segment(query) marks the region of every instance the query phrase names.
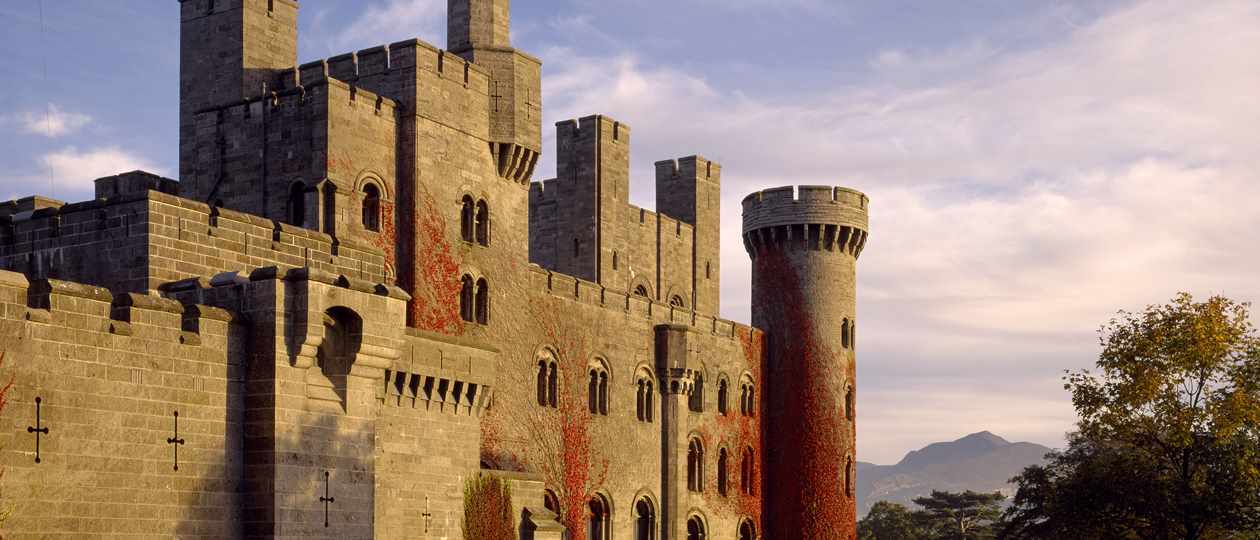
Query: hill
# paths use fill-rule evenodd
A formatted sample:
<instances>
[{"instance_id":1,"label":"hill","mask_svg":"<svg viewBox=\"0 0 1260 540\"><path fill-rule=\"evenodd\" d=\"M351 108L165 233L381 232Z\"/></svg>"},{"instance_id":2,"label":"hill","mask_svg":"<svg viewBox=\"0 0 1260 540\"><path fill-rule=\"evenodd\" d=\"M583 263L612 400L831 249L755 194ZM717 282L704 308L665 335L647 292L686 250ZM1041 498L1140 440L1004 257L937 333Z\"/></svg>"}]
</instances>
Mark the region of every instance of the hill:
<instances>
[{"instance_id":1,"label":"hill","mask_svg":"<svg viewBox=\"0 0 1260 540\"><path fill-rule=\"evenodd\" d=\"M875 502L885 500L912 506L912 499L930 494L931 490L988 492L1000 491L1010 497L1015 490L1007 481L1027 466L1044 462L1044 455L1052 450L1048 447L1028 442L1012 443L985 430L953 441L934 443L909 453L897 464L887 466L858 462L857 473L858 516L864 516Z\"/></svg>"}]
</instances>

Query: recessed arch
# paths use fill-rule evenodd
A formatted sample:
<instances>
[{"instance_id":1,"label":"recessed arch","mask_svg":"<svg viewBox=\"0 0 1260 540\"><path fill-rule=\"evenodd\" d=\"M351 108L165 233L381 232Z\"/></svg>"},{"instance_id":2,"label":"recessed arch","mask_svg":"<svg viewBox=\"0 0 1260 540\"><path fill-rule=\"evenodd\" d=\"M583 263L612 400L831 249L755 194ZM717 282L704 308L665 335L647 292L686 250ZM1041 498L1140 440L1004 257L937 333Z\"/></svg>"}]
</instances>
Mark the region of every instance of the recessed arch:
<instances>
[{"instance_id":1,"label":"recessed arch","mask_svg":"<svg viewBox=\"0 0 1260 540\"><path fill-rule=\"evenodd\" d=\"M363 193L362 201L361 224L364 229L375 232L379 232L381 227L381 205L382 201L381 188L375 183L370 182L363 184L362 195Z\"/></svg>"},{"instance_id":2,"label":"recessed arch","mask_svg":"<svg viewBox=\"0 0 1260 540\"><path fill-rule=\"evenodd\" d=\"M654 298L653 289L651 285L646 278L640 276L633 279L631 283L630 290L632 295L650 300Z\"/></svg>"},{"instance_id":3,"label":"recessed arch","mask_svg":"<svg viewBox=\"0 0 1260 540\"><path fill-rule=\"evenodd\" d=\"M309 384L313 385L311 395L317 398L339 403L344 412L347 408L347 391L348 377L362 345L363 318L352 309L342 306L328 308L322 315L323 331L323 339L318 348L317 355L316 371L307 378Z\"/></svg>"},{"instance_id":4,"label":"recessed arch","mask_svg":"<svg viewBox=\"0 0 1260 540\"><path fill-rule=\"evenodd\" d=\"M466 242L474 242L475 213L475 199L469 194L464 194L461 199L460 222L461 239Z\"/></svg>"},{"instance_id":5,"label":"recessed arch","mask_svg":"<svg viewBox=\"0 0 1260 540\"><path fill-rule=\"evenodd\" d=\"M289 224L300 227L304 227L307 219L308 211L306 201L306 197L307 187L305 183L298 181L290 185L287 200L287 216Z\"/></svg>"},{"instance_id":6,"label":"recessed arch","mask_svg":"<svg viewBox=\"0 0 1260 540\"><path fill-rule=\"evenodd\" d=\"M613 514L611 500L607 495L598 491L587 503L587 518L588 540L607 540L611 538Z\"/></svg>"},{"instance_id":7,"label":"recessed arch","mask_svg":"<svg viewBox=\"0 0 1260 540\"><path fill-rule=\"evenodd\" d=\"M697 510L693 510L688 516L686 525L687 533L686 540L707 540L708 536L708 525L707 520L704 515Z\"/></svg>"},{"instance_id":8,"label":"recessed arch","mask_svg":"<svg viewBox=\"0 0 1260 540\"><path fill-rule=\"evenodd\" d=\"M610 388L612 384L612 376L608 361L601 355L596 355L589 360L587 368L588 386L588 409L591 414L602 416L607 416L609 412Z\"/></svg>"},{"instance_id":9,"label":"recessed arch","mask_svg":"<svg viewBox=\"0 0 1260 540\"><path fill-rule=\"evenodd\" d=\"M476 243L482 246L490 246L491 224L491 215L488 203L483 199L476 201L474 220L474 235Z\"/></svg>"},{"instance_id":10,"label":"recessed arch","mask_svg":"<svg viewBox=\"0 0 1260 540\"><path fill-rule=\"evenodd\" d=\"M718 447L717 462L717 487L719 495L726 497L729 493L730 453L726 446L724 445Z\"/></svg>"},{"instance_id":11,"label":"recessed arch","mask_svg":"<svg viewBox=\"0 0 1260 540\"><path fill-rule=\"evenodd\" d=\"M698 435L691 435L688 440L687 461L687 486L689 491L696 492L702 492L704 487L705 481L704 466L705 468L705 446L703 441Z\"/></svg>"},{"instance_id":12,"label":"recessed arch","mask_svg":"<svg viewBox=\"0 0 1260 540\"><path fill-rule=\"evenodd\" d=\"M657 536L658 521L657 516L659 505L655 496L647 490L642 490L634 496L634 505L631 510L634 523L634 540L655 540Z\"/></svg>"},{"instance_id":13,"label":"recessed arch","mask_svg":"<svg viewBox=\"0 0 1260 540\"><path fill-rule=\"evenodd\" d=\"M722 415L728 414L729 410L729 398L731 390L730 377L724 372L719 372L717 383L717 403L718 413Z\"/></svg>"},{"instance_id":14,"label":"recessed arch","mask_svg":"<svg viewBox=\"0 0 1260 540\"><path fill-rule=\"evenodd\" d=\"M393 193L392 186L384 181L384 176L373 170L366 170L361 172L354 182L352 188L356 191L363 192L367 184L376 184L380 189L380 194L383 201L388 202L393 200Z\"/></svg>"},{"instance_id":15,"label":"recessed arch","mask_svg":"<svg viewBox=\"0 0 1260 540\"><path fill-rule=\"evenodd\" d=\"M543 346L538 348L534 356L536 360L534 367L535 371L537 402L541 407L558 408L558 356L550 346Z\"/></svg>"}]
</instances>

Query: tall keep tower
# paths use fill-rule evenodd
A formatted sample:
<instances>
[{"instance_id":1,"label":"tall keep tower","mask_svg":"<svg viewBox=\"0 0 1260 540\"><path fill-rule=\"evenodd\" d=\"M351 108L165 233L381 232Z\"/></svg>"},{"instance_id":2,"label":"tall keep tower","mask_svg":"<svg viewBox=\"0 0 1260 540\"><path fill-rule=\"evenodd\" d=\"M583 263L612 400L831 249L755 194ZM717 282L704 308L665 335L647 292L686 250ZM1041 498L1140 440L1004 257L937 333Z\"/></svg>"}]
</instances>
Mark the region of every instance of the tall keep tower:
<instances>
[{"instance_id":1,"label":"tall keep tower","mask_svg":"<svg viewBox=\"0 0 1260 540\"><path fill-rule=\"evenodd\" d=\"M180 40L180 178L185 179L193 176L194 115L199 111L259 96L275 89L278 71L296 66L298 0L180 0L181 23Z\"/></svg>"},{"instance_id":2,"label":"tall keep tower","mask_svg":"<svg viewBox=\"0 0 1260 540\"><path fill-rule=\"evenodd\" d=\"M765 538L855 538L855 395L856 263L868 236L868 198L862 193L845 188L822 186L788 186L754 193L743 199L743 241L753 263L752 288L752 324L767 333L764 373L766 394L761 407L766 448L762 470Z\"/></svg>"},{"instance_id":3,"label":"tall keep tower","mask_svg":"<svg viewBox=\"0 0 1260 540\"><path fill-rule=\"evenodd\" d=\"M489 117L491 148L499 174L504 178L527 186L541 152L541 61L514 48L510 44L510 0L448 0L448 49L469 61L488 69L491 73Z\"/></svg>"}]
</instances>

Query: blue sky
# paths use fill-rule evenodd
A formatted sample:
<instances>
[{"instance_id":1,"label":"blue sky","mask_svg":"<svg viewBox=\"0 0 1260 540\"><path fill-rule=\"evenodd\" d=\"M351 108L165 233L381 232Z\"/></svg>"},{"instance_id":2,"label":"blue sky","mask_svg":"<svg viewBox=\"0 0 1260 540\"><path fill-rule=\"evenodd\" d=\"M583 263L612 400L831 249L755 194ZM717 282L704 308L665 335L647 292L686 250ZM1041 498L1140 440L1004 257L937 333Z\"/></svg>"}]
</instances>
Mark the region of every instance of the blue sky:
<instances>
[{"instance_id":1,"label":"blue sky","mask_svg":"<svg viewBox=\"0 0 1260 540\"><path fill-rule=\"evenodd\" d=\"M840 184L864 190L872 199L872 237L860 263L859 454L866 461L889 463L911 448L985 429L1013 438L1057 446L1075 418L1060 382L1062 371L1090 365L1097 353L1097 327L1119 309L1164 301L1180 290L1256 301L1260 219L1250 206L1260 198L1260 99L1260 4L1244 1L943 2L806 0L516 0L513 24L514 45L543 58L545 123L592 113L610 114L633 127L633 201L652 207L652 161L698 153L723 163L723 315L748 320L748 264L739 242L739 200L751 190L786 184ZM38 192L69 201L90 197L92 178L138 167L172 176L177 166L178 3L167 0L45 0L42 30L37 0L0 4L0 199ZM305 1L300 16L300 61L413 37L445 43L445 0ZM550 137L536 180L555 171Z\"/></svg>"}]
</instances>

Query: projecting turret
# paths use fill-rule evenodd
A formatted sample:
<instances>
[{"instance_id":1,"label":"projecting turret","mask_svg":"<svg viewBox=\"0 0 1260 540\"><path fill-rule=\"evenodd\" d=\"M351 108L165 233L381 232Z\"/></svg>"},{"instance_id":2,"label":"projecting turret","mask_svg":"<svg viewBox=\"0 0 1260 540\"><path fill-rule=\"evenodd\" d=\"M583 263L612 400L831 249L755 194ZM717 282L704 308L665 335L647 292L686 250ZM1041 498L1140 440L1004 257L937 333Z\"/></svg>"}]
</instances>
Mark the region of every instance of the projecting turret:
<instances>
[{"instance_id":1,"label":"projecting turret","mask_svg":"<svg viewBox=\"0 0 1260 540\"><path fill-rule=\"evenodd\" d=\"M752 288L752 324L768 333L763 428L767 449L763 471L765 531L766 538L855 538L855 411L856 263L868 237L868 197L847 188L820 186L788 187L754 193L743 200L743 241L753 263Z\"/></svg>"}]
</instances>

